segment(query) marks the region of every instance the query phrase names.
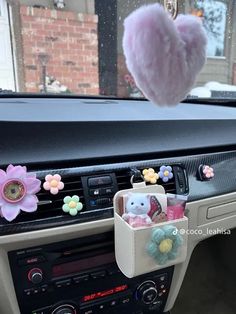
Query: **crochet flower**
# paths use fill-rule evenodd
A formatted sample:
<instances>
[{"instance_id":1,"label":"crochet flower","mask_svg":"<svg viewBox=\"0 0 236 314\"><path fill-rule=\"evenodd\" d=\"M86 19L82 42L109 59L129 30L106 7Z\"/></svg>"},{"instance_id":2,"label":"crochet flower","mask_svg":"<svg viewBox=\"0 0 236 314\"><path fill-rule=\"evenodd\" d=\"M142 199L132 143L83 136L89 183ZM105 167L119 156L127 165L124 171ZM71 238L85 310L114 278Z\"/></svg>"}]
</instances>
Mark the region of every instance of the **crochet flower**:
<instances>
[{"instance_id":1,"label":"crochet flower","mask_svg":"<svg viewBox=\"0 0 236 314\"><path fill-rule=\"evenodd\" d=\"M49 190L51 194L55 195L58 194L59 190L62 190L64 188L64 184L61 180L61 176L58 174L52 175L50 174L45 177L45 181L43 185L43 186L45 190Z\"/></svg>"},{"instance_id":2,"label":"crochet flower","mask_svg":"<svg viewBox=\"0 0 236 314\"><path fill-rule=\"evenodd\" d=\"M171 225L167 225L162 228L157 228L153 229L151 238L151 242L147 245L147 250L149 255L155 259L158 264L162 265L166 263L167 261L172 260L176 258L178 254L178 249L183 243L183 239L181 235L179 234L178 230L175 226Z\"/></svg>"},{"instance_id":3,"label":"crochet flower","mask_svg":"<svg viewBox=\"0 0 236 314\"><path fill-rule=\"evenodd\" d=\"M62 208L64 212L68 213L72 216L76 216L78 213L78 212L82 210L83 206L83 205L80 201L80 200L79 196L75 195L71 197L70 196L66 196L64 199L64 204Z\"/></svg>"},{"instance_id":4,"label":"crochet flower","mask_svg":"<svg viewBox=\"0 0 236 314\"><path fill-rule=\"evenodd\" d=\"M159 179L159 175L157 174L153 168L148 168L150 169L144 169L142 172L143 175L146 182L150 182L152 184L156 184L157 180Z\"/></svg>"},{"instance_id":5,"label":"crochet flower","mask_svg":"<svg viewBox=\"0 0 236 314\"><path fill-rule=\"evenodd\" d=\"M32 173L27 173L27 167L9 165L6 170L6 172L0 169L0 213L6 220L11 221L15 219L21 210L25 212L33 212L37 210L38 199L35 194L40 191L41 181L36 178L36 174Z\"/></svg>"},{"instance_id":6,"label":"crochet flower","mask_svg":"<svg viewBox=\"0 0 236 314\"><path fill-rule=\"evenodd\" d=\"M159 177L163 180L162 181L166 183L167 182L171 179L173 178L172 167L170 166L162 166L161 165L160 170L158 173Z\"/></svg>"},{"instance_id":7,"label":"crochet flower","mask_svg":"<svg viewBox=\"0 0 236 314\"><path fill-rule=\"evenodd\" d=\"M214 177L214 172L213 168L207 165L204 165L202 170L203 174L203 175L206 179L210 179Z\"/></svg>"}]
</instances>

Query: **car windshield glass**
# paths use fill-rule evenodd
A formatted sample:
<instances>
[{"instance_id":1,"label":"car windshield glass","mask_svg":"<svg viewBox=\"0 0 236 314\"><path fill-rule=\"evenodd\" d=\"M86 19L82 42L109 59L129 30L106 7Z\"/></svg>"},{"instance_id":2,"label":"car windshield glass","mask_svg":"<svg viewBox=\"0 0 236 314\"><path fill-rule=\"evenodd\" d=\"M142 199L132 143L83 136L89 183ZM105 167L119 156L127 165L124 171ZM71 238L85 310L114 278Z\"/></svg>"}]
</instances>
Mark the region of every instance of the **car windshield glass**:
<instances>
[{"instance_id":1,"label":"car windshield glass","mask_svg":"<svg viewBox=\"0 0 236 314\"><path fill-rule=\"evenodd\" d=\"M122 40L124 32L124 19L133 11L143 5L159 2L163 5L171 1L162 0L158 1L142 0L32 0L0 0L0 36L1 40L0 53L0 92L6 92L11 91L15 92L90 95L96 96L101 95L123 98L144 98L143 94L136 84L134 79L127 68L122 45ZM222 0L184 0L178 2L178 14L190 14L198 17L206 32L208 41L207 48L207 61L188 96L195 98L236 98L236 21L234 17L236 13L236 1Z\"/></svg>"}]
</instances>

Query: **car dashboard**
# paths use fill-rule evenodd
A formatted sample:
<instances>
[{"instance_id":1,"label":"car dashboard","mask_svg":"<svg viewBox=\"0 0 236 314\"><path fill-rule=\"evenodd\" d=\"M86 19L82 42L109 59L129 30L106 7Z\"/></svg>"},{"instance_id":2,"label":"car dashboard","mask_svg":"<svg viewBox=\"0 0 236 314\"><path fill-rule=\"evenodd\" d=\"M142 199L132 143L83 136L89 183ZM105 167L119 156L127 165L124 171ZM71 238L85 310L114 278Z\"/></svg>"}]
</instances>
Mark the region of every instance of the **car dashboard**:
<instances>
[{"instance_id":1,"label":"car dashboard","mask_svg":"<svg viewBox=\"0 0 236 314\"><path fill-rule=\"evenodd\" d=\"M42 182L47 174L60 174L66 187L56 195L51 195L42 189L37 195L39 200L37 211L30 214L22 213L11 223L0 217L0 313L45 314L90 314L103 312L120 313L163 313L172 309L180 288L193 251L199 242L222 231L236 227L235 193L236 159L236 110L230 107L192 104L181 104L174 108L159 108L147 101L44 96L36 97L24 95L20 97L11 97L3 96L0 100L0 124L1 134L0 143L1 169L5 169L9 164L26 166L29 172L34 172ZM193 231L188 233L187 257L184 262L132 278L127 278L118 268L114 251L114 220L113 197L119 191L132 188L130 180L135 171L147 168L159 169L163 165L170 165L173 170L173 178L167 183L159 182L167 193L189 196L185 214L188 219L188 229ZM71 216L62 211L63 198L68 195L79 195L84 208L77 216ZM199 178L199 169L200 165L211 165L214 169L214 179L204 181Z\"/></svg>"}]
</instances>

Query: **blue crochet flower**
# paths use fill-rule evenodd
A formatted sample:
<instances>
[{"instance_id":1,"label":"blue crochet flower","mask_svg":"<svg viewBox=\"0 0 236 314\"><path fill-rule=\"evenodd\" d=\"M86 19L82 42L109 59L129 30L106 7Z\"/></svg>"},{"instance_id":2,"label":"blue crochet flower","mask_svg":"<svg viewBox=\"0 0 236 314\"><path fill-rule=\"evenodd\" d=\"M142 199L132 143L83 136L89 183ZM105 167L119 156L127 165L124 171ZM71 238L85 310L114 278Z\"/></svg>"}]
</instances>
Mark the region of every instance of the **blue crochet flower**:
<instances>
[{"instance_id":1,"label":"blue crochet flower","mask_svg":"<svg viewBox=\"0 0 236 314\"><path fill-rule=\"evenodd\" d=\"M148 243L147 247L147 251L149 255L155 259L158 264L162 265L166 263L167 261L172 260L176 258L178 254L178 249L183 243L183 239L178 230L175 226L171 225L167 225L161 228L157 228L153 229L150 243Z\"/></svg>"},{"instance_id":2,"label":"blue crochet flower","mask_svg":"<svg viewBox=\"0 0 236 314\"><path fill-rule=\"evenodd\" d=\"M171 179L173 178L172 167L170 166L162 166L161 165L160 170L158 173L159 177L163 180L162 181L166 183L167 182Z\"/></svg>"}]
</instances>

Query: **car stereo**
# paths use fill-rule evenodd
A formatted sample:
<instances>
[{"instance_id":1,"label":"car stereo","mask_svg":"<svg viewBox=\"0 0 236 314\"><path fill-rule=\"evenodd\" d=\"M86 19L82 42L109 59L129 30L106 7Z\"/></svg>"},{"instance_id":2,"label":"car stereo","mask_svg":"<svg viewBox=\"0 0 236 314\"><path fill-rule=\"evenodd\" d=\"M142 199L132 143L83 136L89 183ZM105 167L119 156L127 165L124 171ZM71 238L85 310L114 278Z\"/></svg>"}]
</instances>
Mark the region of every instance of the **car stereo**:
<instances>
[{"instance_id":1,"label":"car stereo","mask_svg":"<svg viewBox=\"0 0 236 314\"><path fill-rule=\"evenodd\" d=\"M166 302L172 278L173 271L173 267L168 268L130 279L124 276L117 267L115 260L113 232L57 243L15 251L8 252L13 280L21 314L81 314L108 313L135 313L139 314L153 312L158 313L162 313Z\"/></svg>"}]
</instances>

